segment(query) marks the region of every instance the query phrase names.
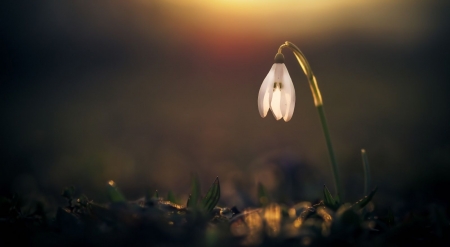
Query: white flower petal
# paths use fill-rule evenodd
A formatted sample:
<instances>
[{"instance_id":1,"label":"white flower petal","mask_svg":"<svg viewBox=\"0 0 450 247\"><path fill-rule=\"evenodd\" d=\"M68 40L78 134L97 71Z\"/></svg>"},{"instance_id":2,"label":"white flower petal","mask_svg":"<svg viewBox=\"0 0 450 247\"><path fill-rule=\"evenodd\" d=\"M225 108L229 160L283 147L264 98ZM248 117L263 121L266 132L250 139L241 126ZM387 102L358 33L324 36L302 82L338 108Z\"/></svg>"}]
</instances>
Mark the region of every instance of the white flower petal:
<instances>
[{"instance_id":1,"label":"white flower petal","mask_svg":"<svg viewBox=\"0 0 450 247\"><path fill-rule=\"evenodd\" d=\"M281 90L280 86L282 86L283 72L283 68L284 64L280 63L276 63L274 64L275 68L275 74L273 86L272 85L273 94L271 102L271 109L273 114L276 119L276 120L280 120L283 116L281 108L281 99L282 101L281 94Z\"/></svg>"},{"instance_id":2,"label":"white flower petal","mask_svg":"<svg viewBox=\"0 0 450 247\"><path fill-rule=\"evenodd\" d=\"M282 82L283 80L283 76L284 70L282 69L286 67L285 66L284 63L276 63L274 64L275 68L275 75L274 82Z\"/></svg>"},{"instance_id":3,"label":"white flower petal","mask_svg":"<svg viewBox=\"0 0 450 247\"><path fill-rule=\"evenodd\" d=\"M283 116L281 112L280 104L281 100L281 90L278 88L276 88L273 93L271 104L271 109L273 114L276 119L276 120L280 120Z\"/></svg>"},{"instance_id":4,"label":"white flower petal","mask_svg":"<svg viewBox=\"0 0 450 247\"><path fill-rule=\"evenodd\" d=\"M283 82L281 86L281 91L280 108L281 114L284 119L285 114L286 116L287 114L287 99L286 99L288 96L290 100L290 98L288 94L287 96L284 87L285 87L284 85L285 83Z\"/></svg>"},{"instance_id":5,"label":"white flower petal","mask_svg":"<svg viewBox=\"0 0 450 247\"><path fill-rule=\"evenodd\" d=\"M285 102L286 104L286 109L284 113L283 111L283 119L287 122L292 118L295 105L295 101L296 99L294 85L285 65L283 63L283 88L282 92L285 96L286 100Z\"/></svg>"},{"instance_id":6,"label":"white flower petal","mask_svg":"<svg viewBox=\"0 0 450 247\"><path fill-rule=\"evenodd\" d=\"M258 97L258 107L260 115L264 118L267 114L267 113L270 108L270 103L272 98L273 88L273 84L275 76L275 72L276 64L274 64L271 68L268 74L261 85Z\"/></svg>"},{"instance_id":7,"label":"white flower petal","mask_svg":"<svg viewBox=\"0 0 450 247\"><path fill-rule=\"evenodd\" d=\"M287 102L285 90L284 73L285 64L280 64L279 73L279 81L281 81L281 83L279 83L280 91L281 91L280 106L281 114L283 118L286 114L287 110ZM277 72L276 75L277 77Z\"/></svg>"}]
</instances>

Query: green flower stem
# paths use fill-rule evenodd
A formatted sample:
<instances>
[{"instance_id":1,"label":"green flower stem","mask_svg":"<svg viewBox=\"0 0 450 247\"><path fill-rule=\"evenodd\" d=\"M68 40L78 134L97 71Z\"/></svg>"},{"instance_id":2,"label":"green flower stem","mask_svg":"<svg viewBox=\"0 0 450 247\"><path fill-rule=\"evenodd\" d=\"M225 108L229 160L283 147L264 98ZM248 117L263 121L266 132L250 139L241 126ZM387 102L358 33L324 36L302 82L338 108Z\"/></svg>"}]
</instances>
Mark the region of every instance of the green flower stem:
<instances>
[{"instance_id":1,"label":"green flower stem","mask_svg":"<svg viewBox=\"0 0 450 247\"><path fill-rule=\"evenodd\" d=\"M370 182L371 178L370 174L369 163L366 151L364 150L366 149L362 149L361 152L363 164L364 174L365 179L364 188L364 196L368 195L369 191Z\"/></svg>"},{"instance_id":2,"label":"green flower stem","mask_svg":"<svg viewBox=\"0 0 450 247\"><path fill-rule=\"evenodd\" d=\"M336 193L336 199L339 203L343 198L343 192L339 175L337 162L335 157L330 135L323 107L323 103L320 91L318 86L317 81L306 58L297 46L290 42L286 41L283 45L280 46L278 53L281 53L281 50L286 47L290 49L294 54L307 78L311 89L314 100L315 105L318 111L328 150L331 167L333 172L335 189Z\"/></svg>"},{"instance_id":3,"label":"green flower stem","mask_svg":"<svg viewBox=\"0 0 450 247\"><path fill-rule=\"evenodd\" d=\"M316 107L318 111L320 118L322 127L326 141L327 146L331 165L334 178L334 183L337 195L336 197L336 201L340 202L343 198L342 189L342 185L340 179L338 168L338 167L335 156L327 123L324 110L323 105L321 105Z\"/></svg>"}]
</instances>

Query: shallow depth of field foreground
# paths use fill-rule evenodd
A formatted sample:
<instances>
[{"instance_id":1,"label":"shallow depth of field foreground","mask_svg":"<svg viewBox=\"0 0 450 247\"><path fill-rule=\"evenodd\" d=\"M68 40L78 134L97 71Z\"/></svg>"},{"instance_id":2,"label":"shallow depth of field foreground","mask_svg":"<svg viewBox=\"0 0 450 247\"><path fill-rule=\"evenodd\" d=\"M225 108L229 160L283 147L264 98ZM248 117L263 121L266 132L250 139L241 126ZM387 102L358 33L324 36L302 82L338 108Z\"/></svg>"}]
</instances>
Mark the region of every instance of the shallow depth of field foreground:
<instances>
[{"instance_id":1,"label":"shallow depth of field foreground","mask_svg":"<svg viewBox=\"0 0 450 247\"><path fill-rule=\"evenodd\" d=\"M90 2L60 1L27 4L4 3L0 16L1 37L0 110L0 246L403 246L446 246L450 244L450 133L447 128L450 118L450 32L449 3L413 0L338 0L334 1L248 0L134 0L121 2L101 1Z\"/></svg>"}]
</instances>

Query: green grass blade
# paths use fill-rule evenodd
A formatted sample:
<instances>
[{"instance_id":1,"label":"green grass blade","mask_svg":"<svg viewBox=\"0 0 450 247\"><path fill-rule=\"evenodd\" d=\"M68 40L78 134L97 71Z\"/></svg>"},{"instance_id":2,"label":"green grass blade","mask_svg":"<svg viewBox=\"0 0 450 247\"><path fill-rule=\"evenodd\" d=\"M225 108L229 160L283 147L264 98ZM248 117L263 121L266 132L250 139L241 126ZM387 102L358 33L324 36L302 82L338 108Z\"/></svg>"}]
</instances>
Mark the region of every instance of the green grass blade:
<instances>
[{"instance_id":1,"label":"green grass blade","mask_svg":"<svg viewBox=\"0 0 450 247\"><path fill-rule=\"evenodd\" d=\"M114 203L115 202L125 202L126 200L122 193L121 193L113 180L110 180L107 185L107 194L110 201L110 202Z\"/></svg>"},{"instance_id":2,"label":"green grass blade","mask_svg":"<svg viewBox=\"0 0 450 247\"><path fill-rule=\"evenodd\" d=\"M330 208L335 209L338 207L338 203L337 202L333 197L327 187L324 184L323 194L324 192L324 202L326 206Z\"/></svg>"},{"instance_id":3,"label":"green grass blade","mask_svg":"<svg viewBox=\"0 0 450 247\"><path fill-rule=\"evenodd\" d=\"M197 206L199 198L200 198L200 185L199 180L197 175L193 175L191 181L191 193L188 200L187 204L187 208L188 207L192 208Z\"/></svg>"},{"instance_id":4,"label":"green grass blade","mask_svg":"<svg viewBox=\"0 0 450 247\"><path fill-rule=\"evenodd\" d=\"M365 207L372 199L376 192L378 188L377 187L367 196L366 196L357 202L352 206L352 208L357 209L361 209Z\"/></svg>"},{"instance_id":5,"label":"green grass blade","mask_svg":"<svg viewBox=\"0 0 450 247\"><path fill-rule=\"evenodd\" d=\"M191 199L192 195L190 194L187 200L186 207L190 207L190 208L194 207L194 206Z\"/></svg>"},{"instance_id":6,"label":"green grass blade","mask_svg":"<svg viewBox=\"0 0 450 247\"><path fill-rule=\"evenodd\" d=\"M173 192L171 191L169 191L167 196L167 200L173 203L178 204L177 200Z\"/></svg>"},{"instance_id":7,"label":"green grass blade","mask_svg":"<svg viewBox=\"0 0 450 247\"><path fill-rule=\"evenodd\" d=\"M206 195L203 199L201 203L202 206L206 212L211 212L214 208L218 202L220 198L220 186L218 177L217 177L211 187L208 191Z\"/></svg>"},{"instance_id":8,"label":"green grass blade","mask_svg":"<svg viewBox=\"0 0 450 247\"><path fill-rule=\"evenodd\" d=\"M266 189L263 185L263 184L259 182L258 184L257 193L258 202L260 206L266 206L269 202L269 197Z\"/></svg>"},{"instance_id":9,"label":"green grass blade","mask_svg":"<svg viewBox=\"0 0 450 247\"><path fill-rule=\"evenodd\" d=\"M361 151L363 166L365 183L364 184L364 195L368 195L369 191L371 177L370 174L369 163L366 151L364 150L366 149L362 149Z\"/></svg>"}]
</instances>

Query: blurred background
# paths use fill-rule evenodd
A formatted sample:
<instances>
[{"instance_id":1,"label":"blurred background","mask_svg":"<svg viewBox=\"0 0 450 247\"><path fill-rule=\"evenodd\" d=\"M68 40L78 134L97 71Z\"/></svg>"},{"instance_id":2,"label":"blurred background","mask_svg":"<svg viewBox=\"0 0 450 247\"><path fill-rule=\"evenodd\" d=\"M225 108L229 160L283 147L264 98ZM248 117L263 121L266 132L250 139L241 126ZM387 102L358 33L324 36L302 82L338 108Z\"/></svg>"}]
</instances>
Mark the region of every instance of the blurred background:
<instances>
[{"instance_id":1,"label":"blurred background","mask_svg":"<svg viewBox=\"0 0 450 247\"><path fill-rule=\"evenodd\" d=\"M278 47L287 40L296 44L307 57L319 83L348 201L354 201L363 195L363 171L360 149L367 149L372 174L372 187L379 186L375 202L389 205L396 209L433 202L446 203L446 192L450 187L449 81L450 77L450 4L443 1L398 0L337 0L333 1L251 0L135 0L131 1L56 1L4 4L0 11L1 43L0 106L0 195L16 192L43 200L49 204L64 203L60 195L62 188L72 185L97 202L106 202L105 187L108 180L114 180L128 198L132 200L142 197L147 189L158 189L164 197L170 189L183 201L188 197L191 177L197 173L204 193L218 175L222 186L221 206L237 206L241 208L256 205L256 183L263 182L275 200L287 203L320 199L323 184L334 190L327 151L319 120L306 79L292 53L285 49L286 65L296 87L297 102L291 122L277 121L270 114L262 120L257 109L258 91L273 62Z\"/></svg>"}]
</instances>

